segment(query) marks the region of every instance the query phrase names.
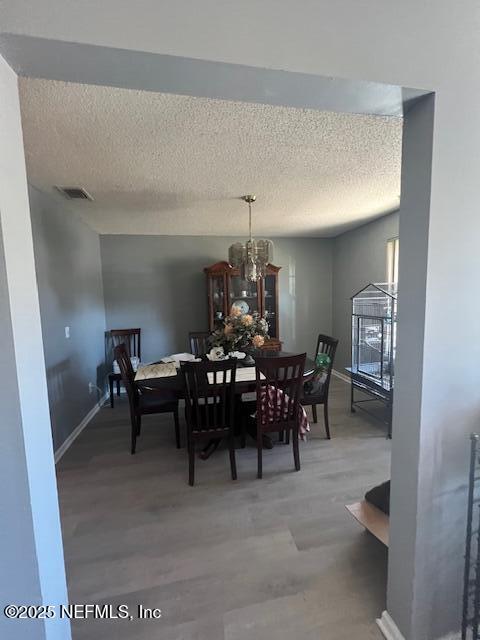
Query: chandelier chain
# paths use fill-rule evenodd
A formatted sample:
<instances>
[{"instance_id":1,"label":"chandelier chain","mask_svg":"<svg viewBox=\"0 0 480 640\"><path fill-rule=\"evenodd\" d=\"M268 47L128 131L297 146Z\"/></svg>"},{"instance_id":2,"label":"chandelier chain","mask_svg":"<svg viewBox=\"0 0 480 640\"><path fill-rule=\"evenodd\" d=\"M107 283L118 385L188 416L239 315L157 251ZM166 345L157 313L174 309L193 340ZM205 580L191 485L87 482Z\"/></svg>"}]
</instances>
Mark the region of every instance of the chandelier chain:
<instances>
[{"instance_id":1,"label":"chandelier chain","mask_svg":"<svg viewBox=\"0 0 480 640\"><path fill-rule=\"evenodd\" d=\"M251 201L248 202L249 210L249 236L251 242L252 240L252 218L251 205Z\"/></svg>"}]
</instances>

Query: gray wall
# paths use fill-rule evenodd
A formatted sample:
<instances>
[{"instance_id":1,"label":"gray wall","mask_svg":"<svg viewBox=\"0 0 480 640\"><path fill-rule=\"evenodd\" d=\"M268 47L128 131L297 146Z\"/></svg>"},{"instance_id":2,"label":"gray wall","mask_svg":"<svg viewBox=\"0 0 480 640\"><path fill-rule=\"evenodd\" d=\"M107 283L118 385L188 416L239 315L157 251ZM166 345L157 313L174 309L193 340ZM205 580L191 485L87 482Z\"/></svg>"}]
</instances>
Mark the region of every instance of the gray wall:
<instances>
[{"instance_id":1,"label":"gray wall","mask_svg":"<svg viewBox=\"0 0 480 640\"><path fill-rule=\"evenodd\" d=\"M351 358L351 302L350 297L364 286L370 282L384 282L386 278L386 243L388 239L398 235L399 225L399 213L396 212L339 236L334 240L333 265L333 334L340 340L337 353L335 367L339 372L344 372L344 368L350 364Z\"/></svg>"},{"instance_id":2,"label":"gray wall","mask_svg":"<svg viewBox=\"0 0 480 640\"><path fill-rule=\"evenodd\" d=\"M190 330L207 330L207 309L205 276L202 268L225 258L233 239L228 237L140 236L107 235L100 238L102 260L107 328L142 327L142 359L148 361L172 352L187 350L187 337ZM317 332L331 332L332 262L332 241L313 239L279 239L275 240L274 263L282 267L280 274L280 334L286 350L313 351Z\"/></svg>"},{"instance_id":3,"label":"gray wall","mask_svg":"<svg viewBox=\"0 0 480 640\"><path fill-rule=\"evenodd\" d=\"M99 236L69 210L63 198L45 194L30 187L30 200L36 268L40 305L52 430L55 450L59 447L97 402L97 392L89 393L88 385L90 381L102 388L104 387L104 369L105 349L104 342L105 318L101 269ZM65 337L65 326L70 326L70 340Z\"/></svg>"}]
</instances>

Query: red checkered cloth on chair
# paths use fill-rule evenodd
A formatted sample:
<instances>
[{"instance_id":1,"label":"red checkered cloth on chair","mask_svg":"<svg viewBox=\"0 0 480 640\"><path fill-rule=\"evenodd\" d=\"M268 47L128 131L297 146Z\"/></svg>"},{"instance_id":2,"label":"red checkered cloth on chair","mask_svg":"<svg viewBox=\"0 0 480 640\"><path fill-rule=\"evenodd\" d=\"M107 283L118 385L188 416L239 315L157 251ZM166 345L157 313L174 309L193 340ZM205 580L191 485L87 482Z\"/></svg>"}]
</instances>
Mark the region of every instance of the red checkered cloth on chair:
<instances>
[{"instance_id":1,"label":"red checkered cloth on chair","mask_svg":"<svg viewBox=\"0 0 480 640\"><path fill-rule=\"evenodd\" d=\"M264 417L263 424L268 423L264 416L268 416L268 422L272 422L280 417L279 415L283 404L283 417L287 418L289 396L280 389L276 389L268 384L266 391L262 392L262 413ZM305 409L301 404L298 408L298 421L299 435L302 440L306 440L306 434L310 431L310 427ZM265 402L267 402L267 406L265 408Z\"/></svg>"}]
</instances>

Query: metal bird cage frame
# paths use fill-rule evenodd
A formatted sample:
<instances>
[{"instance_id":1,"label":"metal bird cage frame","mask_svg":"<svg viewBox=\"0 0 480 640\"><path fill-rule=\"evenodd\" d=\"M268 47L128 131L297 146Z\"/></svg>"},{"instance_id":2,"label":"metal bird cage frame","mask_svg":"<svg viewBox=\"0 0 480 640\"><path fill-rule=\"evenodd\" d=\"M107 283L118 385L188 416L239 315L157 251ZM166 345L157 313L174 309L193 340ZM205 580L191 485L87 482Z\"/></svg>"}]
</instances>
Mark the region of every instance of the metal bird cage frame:
<instances>
[{"instance_id":1,"label":"metal bird cage frame","mask_svg":"<svg viewBox=\"0 0 480 640\"><path fill-rule=\"evenodd\" d=\"M382 403L386 408L386 415L381 418L388 427L388 437L391 437L391 430L396 342L397 312L397 285L385 283L378 284L370 283L352 296L352 363L348 370L351 377L351 410L361 409L377 418L379 414L370 410L371 403Z\"/></svg>"}]
</instances>

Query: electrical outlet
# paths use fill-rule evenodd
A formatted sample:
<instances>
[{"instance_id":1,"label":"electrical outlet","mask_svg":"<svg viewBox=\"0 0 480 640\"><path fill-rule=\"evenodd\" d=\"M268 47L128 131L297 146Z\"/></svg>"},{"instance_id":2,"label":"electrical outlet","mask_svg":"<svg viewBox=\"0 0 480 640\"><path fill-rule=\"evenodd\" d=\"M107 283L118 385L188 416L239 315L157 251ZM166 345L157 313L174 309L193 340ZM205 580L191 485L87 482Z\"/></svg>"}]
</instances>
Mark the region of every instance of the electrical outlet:
<instances>
[{"instance_id":1,"label":"electrical outlet","mask_svg":"<svg viewBox=\"0 0 480 640\"><path fill-rule=\"evenodd\" d=\"M68 339L70 338L70 328L71 327L67 326L65 328L65 338Z\"/></svg>"},{"instance_id":2,"label":"electrical outlet","mask_svg":"<svg viewBox=\"0 0 480 640\"><path fill-rule=\"evenodd\" d=\"M91 382L89 382L88 385L89 393L91 394L96 389L96 385Z\"/></svg>"}]
</instances>

